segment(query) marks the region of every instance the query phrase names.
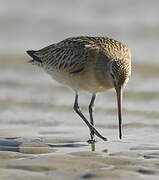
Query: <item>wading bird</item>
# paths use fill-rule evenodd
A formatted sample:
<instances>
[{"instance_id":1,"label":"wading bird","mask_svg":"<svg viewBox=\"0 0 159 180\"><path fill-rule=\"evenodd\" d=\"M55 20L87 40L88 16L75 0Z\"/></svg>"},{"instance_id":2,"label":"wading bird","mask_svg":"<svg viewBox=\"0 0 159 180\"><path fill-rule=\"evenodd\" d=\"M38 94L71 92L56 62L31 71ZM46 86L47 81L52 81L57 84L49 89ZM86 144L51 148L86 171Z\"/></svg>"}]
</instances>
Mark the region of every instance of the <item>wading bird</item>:
<instances>
[{"instance_id":1,"label":"wading bird","mask_svg":"<svg viewBox=\"0 0 159 180\"><path fill-rule=\"evenodd\" d=\"M122 139L121 123L122 125L122 91L129 79L131 72L131 56L130 49L125 45L113 39L106 37L97 37L82 36L78 37L68 38L60 42L51 45L42 49L36 51L32 50L26 52L33 58L29 62L36 65L40 66L57 81L70 87L74 90L75 94L75 99L73 107L75 111L82 119L86 123L90 130L90 137L91 135L90 143L95 141L94 137L95 135L104 140L108 139L104 137L94 128L93 111L93 107L97 93L105 91L112 88L115 88L117 97L118 114L119 124L119 138ZM86 118L81 111L78 104L78 93L81 91L86 91L92 94L92 98L90 102L89 107L90 123Z\"/></svg>"}]
</instances>

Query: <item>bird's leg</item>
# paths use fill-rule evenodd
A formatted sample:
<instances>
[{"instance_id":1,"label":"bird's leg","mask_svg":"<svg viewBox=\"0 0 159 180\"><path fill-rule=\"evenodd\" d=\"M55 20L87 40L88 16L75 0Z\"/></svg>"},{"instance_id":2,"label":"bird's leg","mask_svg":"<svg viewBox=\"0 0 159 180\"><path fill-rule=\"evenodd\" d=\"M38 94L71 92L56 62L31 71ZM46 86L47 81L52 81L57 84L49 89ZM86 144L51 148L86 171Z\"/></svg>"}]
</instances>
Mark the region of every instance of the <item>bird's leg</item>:
<instances>
[{"instance_id":1,"label":"bird's leg","mask_svg":"<svg viewBox=\"0 0 159 180\"><path fill-rule=\"evenodd\" d=\"M90 131L93 130L95 135L104 140L105 141L107 141L107 138L103 137L89 122L85 117L80 110L78 103L78 95L76 92L75 98L74 107L73 107L75 111L82 119L87 125L89 127Z\"/></svg>"},{"instance_id":2,"label":"bird's leg","mask_svg":"<svg viewBox=\"0 0 159 180\"><path fill-rule=\"evenodd\" d=\"M91 100L90 105L89 103L89 108L90 122L93 127L94 125L93 114L93 110L95 109L93 109L96 96L96 94L93 94ZM91 138L91 142L95 142L94 135L94 131L92 127L90 130L91 131L90 134Z\"/></svg>"}]
</instances>

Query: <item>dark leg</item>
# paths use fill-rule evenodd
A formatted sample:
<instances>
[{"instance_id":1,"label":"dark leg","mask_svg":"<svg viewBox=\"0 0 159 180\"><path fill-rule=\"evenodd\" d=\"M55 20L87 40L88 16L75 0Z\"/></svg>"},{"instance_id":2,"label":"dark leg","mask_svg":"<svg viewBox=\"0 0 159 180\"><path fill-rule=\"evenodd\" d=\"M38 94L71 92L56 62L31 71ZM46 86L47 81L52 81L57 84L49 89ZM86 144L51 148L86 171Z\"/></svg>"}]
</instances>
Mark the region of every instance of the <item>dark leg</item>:
<instances>
[{"instance_id":1,"label":"dark leg","mask_svg":"<svg viewBox=\"0 0 159 180\"><path fill-rule=\"evenodd\" d=\"M91 125L94 126L93 113L93 108L96 96L96 94L93 94L92 97L91 101L89 105L89 109L90 121ZM91 127L90 131L91 131L90 135L91 137L91 141L94 142L95 142L94 135L94 131Z\"/></svg>"},{"instance_id":2,"label":"dark leg","mask_svg":"<svg viewBox=\"0 0 159 180\"><path fill-rule=\"evenodd\" d=\"M74 107L73 107L75 111L82 119L87 125L89 128L91 132L91 130L94 131L94 134L105 141L108 139L104 137L89 123L89 122L82 113L79 108L78 103L78 94L76 94L75 98Z\"/></svg>"}]
</instances>

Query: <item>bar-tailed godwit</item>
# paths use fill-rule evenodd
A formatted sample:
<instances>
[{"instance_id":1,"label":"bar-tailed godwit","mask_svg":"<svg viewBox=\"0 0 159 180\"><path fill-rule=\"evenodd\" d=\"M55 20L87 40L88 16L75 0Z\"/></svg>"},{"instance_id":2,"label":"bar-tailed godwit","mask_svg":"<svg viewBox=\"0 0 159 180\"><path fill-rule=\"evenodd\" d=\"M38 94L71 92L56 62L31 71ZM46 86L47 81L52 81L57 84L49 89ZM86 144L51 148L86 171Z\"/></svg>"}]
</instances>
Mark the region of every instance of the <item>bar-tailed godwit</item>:
<instances>
[{"instance_id":1,"label":"bar-tailed godwit","mask_svg":"<svg viewBox=\"0 0 159 180\"><path fill-rule=\"evenodd\" d=\"M42 49L36 51L32 50L26 51L33 59L29 61L33 64L39 65L40 66L57 81L70 87L74 90L75 94L75 99L73 107L75 111L82 119L86 123L90 130L91 142L95 142L94 135L95 135L104 140L108 139L104 137L94 128L93 113L93 108L95 99L97 93L105 91L112 88L115 88L117 96L118 115L119 123L119 138L122 139L121 123L122 125L122 91L128 81L129 77L131 73L131 56L130 49L125 45L117 41L107 37L98 37L80 36L66 39L58 43L56 43ZM90 123L81 111L78 104L78 93L81 91L86 91L92 94L92 98L89 105Z\"/></svg>"}]
</instances>

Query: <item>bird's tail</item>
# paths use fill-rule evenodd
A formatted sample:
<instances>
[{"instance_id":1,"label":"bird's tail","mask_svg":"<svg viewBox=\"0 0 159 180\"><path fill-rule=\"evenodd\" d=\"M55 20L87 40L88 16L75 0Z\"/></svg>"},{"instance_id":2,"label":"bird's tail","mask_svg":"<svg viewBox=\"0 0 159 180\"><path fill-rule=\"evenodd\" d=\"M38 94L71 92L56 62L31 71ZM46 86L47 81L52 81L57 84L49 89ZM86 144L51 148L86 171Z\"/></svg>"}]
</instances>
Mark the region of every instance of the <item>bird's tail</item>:
<instances>
[{"instance_id":1,"label":"bird's tail","mask_svg":"<svg viewBox=\"0 0 159 180\"><path fill-rule=\"evenodd\" d=\"M35 53L38 52L33 50L29 50L27 51L26 51L28 55L32 57L34 59L30 60L29 59L29 63L32 63L34 65L41 66L42 64L42 62L38 56L37 57Z\"/></svg>"}]
</instances>

